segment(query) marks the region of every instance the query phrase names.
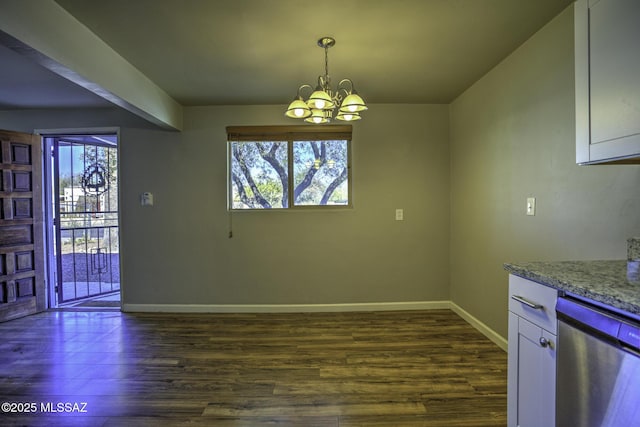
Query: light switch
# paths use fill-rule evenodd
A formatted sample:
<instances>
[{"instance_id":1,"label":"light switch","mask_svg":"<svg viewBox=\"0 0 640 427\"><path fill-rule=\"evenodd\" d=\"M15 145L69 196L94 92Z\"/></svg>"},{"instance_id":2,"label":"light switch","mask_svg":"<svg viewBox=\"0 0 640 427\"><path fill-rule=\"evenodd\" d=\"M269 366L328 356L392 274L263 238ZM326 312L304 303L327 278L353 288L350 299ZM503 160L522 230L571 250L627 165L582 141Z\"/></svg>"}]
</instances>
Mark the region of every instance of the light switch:
<instances>
[{"instance_id":1,"label":"light switch","mask_svg":"<svg viewBox=\"0 0 640 427\"><path fill-rule=\"evenodd\" d=\"M153 206L153 194L149 192L145 192L141 194L141 206Z\"/></svg>"},{"instance_id":2,"label":"light switch","mask_svg":"<svg viewBox=\"0 0 640 427\"><path fill-rule=\"evenodd\" d=\"M398 221L402 221L403 219L403 209L396 209L395 214L395 219Z\"/></svg>"},{"instance_id":3,"label":"light switch","mask_svg":"<svg viewBox=\"0 0 640 427\"><path fill-rule=\"evenodd\" d=\"M530 216L534 216L535 214L535 209L536 199L533 197L528 197L526 203L526 215Z\"/></svg>"}]
</instances>

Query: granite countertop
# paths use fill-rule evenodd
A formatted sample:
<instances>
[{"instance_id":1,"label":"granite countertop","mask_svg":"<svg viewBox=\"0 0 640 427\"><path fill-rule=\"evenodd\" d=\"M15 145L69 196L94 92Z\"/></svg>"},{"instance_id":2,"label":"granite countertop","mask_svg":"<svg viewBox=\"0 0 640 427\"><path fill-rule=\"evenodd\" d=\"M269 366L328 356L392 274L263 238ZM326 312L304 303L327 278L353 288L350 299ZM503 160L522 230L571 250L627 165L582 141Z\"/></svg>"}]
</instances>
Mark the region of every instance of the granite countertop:
<instances>
[{"instance_id":1,"label":"granite countertop","mask_svg":"<svg viewBox=\"0 0 640 427\"><path fill-rule=\"evenodd\" d=\"M510 273L579 297L583 297L636 315L640 315L640 262L623 260L608 260L606 261L569 261L547 262L524 262L504 264L504 268Z\"/></svg>"}]
</instances>

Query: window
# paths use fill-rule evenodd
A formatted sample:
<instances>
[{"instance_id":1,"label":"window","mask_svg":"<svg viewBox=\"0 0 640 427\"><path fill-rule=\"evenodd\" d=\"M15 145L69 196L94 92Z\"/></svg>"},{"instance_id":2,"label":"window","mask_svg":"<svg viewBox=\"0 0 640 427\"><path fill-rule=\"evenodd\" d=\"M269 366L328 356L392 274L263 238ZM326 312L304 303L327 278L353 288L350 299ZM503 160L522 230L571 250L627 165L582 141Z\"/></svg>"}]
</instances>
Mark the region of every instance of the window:
<instances>
[{"instance_id":1,"label":"window","mask_svg":"<svg viewBox=\"0 0 640 427\"><path fill-rule=\"evenodd\" d=\"M255 209L279 209L309 206L350 206L350 152L351 126L336 125L334 126L284 126L228 127L229 169L229 206L232 210Z\"/></svg>"}]
</instances>

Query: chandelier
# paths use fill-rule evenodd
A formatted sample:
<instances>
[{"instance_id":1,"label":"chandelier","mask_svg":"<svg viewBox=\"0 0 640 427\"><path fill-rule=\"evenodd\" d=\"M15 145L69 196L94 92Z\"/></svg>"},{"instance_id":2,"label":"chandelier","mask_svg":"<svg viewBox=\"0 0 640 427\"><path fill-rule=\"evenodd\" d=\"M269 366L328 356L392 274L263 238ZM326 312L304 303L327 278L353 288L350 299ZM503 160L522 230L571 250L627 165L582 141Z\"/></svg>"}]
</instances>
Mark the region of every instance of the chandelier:
<instances>
[{"instance_id":1,"label":"chandelier","mask_svg":"<svg viewBox=\"0 0 640 427\"><path fill-rule=\"evenodd\" d=\"M325 74L318 77L318 81L315 91L309 83L300 86L294 99L290 104L285 114L286 116L317 124L330 122L334 115L336 119L346 121L361 120L360 112L368 109L364 101L356 92L353 83L350 79L344 79L339 82L335 91L331 90L331 81L328 71L328 49L335 45L335 39L330 37L322 37L317 42L318 46L325 50ZM302 92L307 89L311 92L306 102L302 96Z\"/></svg>"}]
</instances>

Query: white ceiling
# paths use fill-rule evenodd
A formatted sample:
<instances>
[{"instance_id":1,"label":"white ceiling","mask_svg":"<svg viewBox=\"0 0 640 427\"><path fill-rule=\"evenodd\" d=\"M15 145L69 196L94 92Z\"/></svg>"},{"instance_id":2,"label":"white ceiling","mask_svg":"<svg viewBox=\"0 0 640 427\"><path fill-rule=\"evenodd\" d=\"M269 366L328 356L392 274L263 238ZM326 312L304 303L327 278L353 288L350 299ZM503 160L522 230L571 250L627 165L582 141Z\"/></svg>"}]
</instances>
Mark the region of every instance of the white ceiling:
<instances>
[{"instance_id":1,"label":"white ceiling","mask_svg":"<svg viewBox=\"0 0 640 427\"><path fill-rule=\"evenodd\" d=\"M336 45L329 50L329 70L335 84L342 78L351 78L367 103L449 103L520 45L574 0L325 0L321 2L288 0L55 0L59 4L182 105L288 104L302 83L314 84L324 69L324 51L315 44L324 35L336 38ZM0 44L0 109L89 107L111 105L97 95L70 82Z\"/></svg>"}]
</instances>

